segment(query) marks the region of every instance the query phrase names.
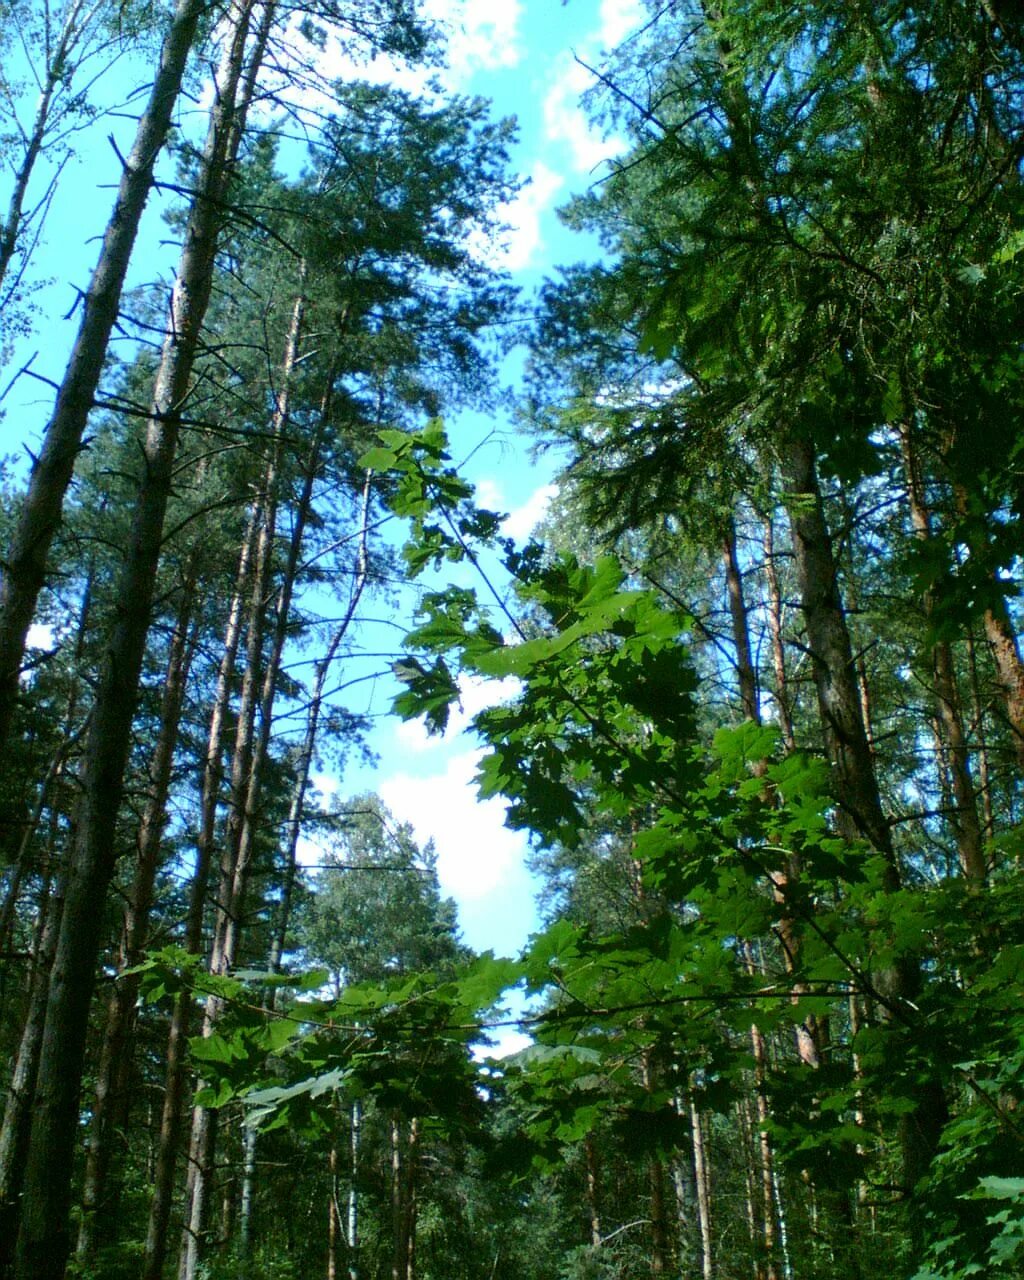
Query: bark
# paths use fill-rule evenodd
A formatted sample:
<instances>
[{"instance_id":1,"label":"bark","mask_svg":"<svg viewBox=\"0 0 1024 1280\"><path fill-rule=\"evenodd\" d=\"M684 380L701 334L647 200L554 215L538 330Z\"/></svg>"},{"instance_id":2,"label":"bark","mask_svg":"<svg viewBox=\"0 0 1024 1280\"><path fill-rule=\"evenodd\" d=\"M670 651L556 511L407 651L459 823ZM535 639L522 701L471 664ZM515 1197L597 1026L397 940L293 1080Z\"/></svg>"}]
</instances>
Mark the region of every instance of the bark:
<instances>
[{"instance_id":1,"label":"bark","mask_svg":"<svg viewBox=\"0 0 1024 1280\"><path fill-rule=\"evenodd\" d=\"M850 637L838 583L838 573L831 538L826 524L813 449L807 441L791 440L786 447L787 504L793 538L793 549L810 656L827 750L833 763L835 793L849 831L863 837L883 855L888 867L888 888L896 890L901 882L889 826L883 811L875 769L863 721Z\"/></svg>"},{"instance_id":2,"label":"bark","mask_svg":"<svg viewBox=\"0 0 1024 1280\"><path fill-rule=\"evenodd\" d=\"M117 615L97 693L84 761L77 833L69 873L62 928L58 939L38 1078L18 1254L18 1280L61 1280L68 1251L70 1188L87 1025L103 918L103 906L116 861L116 822L124 790L124 777L181 420L210 291L222 203L243 126L244 111L237 111L236 94L241 75L251 6L237 7L197 185L198 191L189 219L143 448L143 470L125 564L116 593Z\"/></svg>"},{"instance_id":3,"label":"bark","mask_svg":"<svg viewBox=\"0 0 1024 1280\"><path fill-rule=\"evenodd\" d=\"M155 882L160 863L171 779L186 684L199 632L191 623L195 574L189 572L183 585L183 598L170 647L159 715L160 728L150 767L150 792L139 828L136 873L124 917L117 979L112 988L93 1101L82 1197L82 1216L76 1252L83 1263L92 1257L97 1247L115 1236L118 1220L120 1179L110 1177L114 1135L124 1128L128 1112L131 1051L140 978L124 972L141 962L148 933Z\"/></svg>"},{"instance_id":4,"label":"bark","mask_svg":"<svg viewBox=\"0 0 1024 1280\"><path fill-rule=\"evenodd\" d=\"M985 884L986 864L975 790L971 772L969 746L964 726L951 646L944 638L933 641L931 655L931 682L950 778L955 806L953 825L961 870L968 883L975 887ZM910 427L904 424L900 432L901 446L912 528L918 541L929 542L933 537L931 512L928 505L925 486ZM932 590L928 590L921 601L926 621L934 623L936 601Z\"/></svg>"},{"instance_id":5,"label":"bark","mask_svg":"<svg viewBox=\"0 0 1024 1280\"><path fill-rule=\"evenodd\" d=\"M239 1210L239 1235L238 1254L239 1280L247 1280L250 1262L253 1228L253 1211L255 1186L257 1138L256 1130L252 1127L245 1125L243 1120L243 1159L242 1182Z\"/></svg>"},{"instance_id":6,"label":"bark","mask_svg":"<svg viewBox=\"0 0 1024 1280\"><path fill-rule=\"evenodd\" d=\"M404 1206L404 1193L403 1178L404 1172L401 1145L401 1128L398 1116L393 1116L391 1124L391 1190L392 1212L392 1263L391 1274L392 1280L406 1280L406 1270L408 1254L408 1242L406 1234L407 1221Z\"/></svg>"},{"instance_id":7,"label":"bark","mask_svg":"<svg viewBox=\"0 0 1024 1280\"><path fill-rule=\"evenodd\" d=\"M840 810L840 824L847 835L863 837L884 857L883 885L887 892L898 892L902 880L888 822L884 815L874 762L864 727L853 662L852 648L838 583L838 573L818 482L815 455L808 441L789 440L786 451L788 503L798 581L826 749L833 766L834 791ZM946 1115L945 1095L938 1080L924 1082L916 1094L914 1109L900 1118L899 1137L903 1187L908 1198L926 1170L936 1149ZM914 1001L922 985L918 958L905 954L875 980L893 1017L912 1028L916 1020ZM907 1222L912 1233L920 1230L920 1214L912 1213Z\"/></svg>"},{"instance_id":8,"label":"bark","mask_svg":"<svg viewBox=\"0 0 1024 1280\"><path fill-rule=\"evenodd\" d=\"M296 518L285 579L280 593L270 655L264 664L266 607L273 575L279 476L283 433L288 420L288 394L297 356L305 303L301 296L296 300L285 353L281 395L274 417L271 448L264 481L249 614L246 666L241 691L231 773L230 803L219 880L218 909L210 963L211 973L226 974L234 964L240 936L246 888L255 843L262 774L269 743L277 681L290 612L291 599L312 488L315 463L311 464L304 509ZM193 1280L203 1241L206 1204L215 1149L216 1128L203 1108L193 1110L185 1204L185 1221L179 1265L179 1280ZM203 1036L212 1036L222 1011L220 1001L209 999L204 1013Z\"/></svg>"},{"instance_id":9,"label":"bark","mask_svg":"<svg viewBox=\"0 0 1024 1280\"><path fill-rule=\"evenodd\" d=\"M592 1134L588 1134L584 1140L584 1151L586 1174L586 1199L590 1244L592 1248L599 1248L602 1242L601 1223L599 1204L599 1167L598 1156Z\"/></svg>"},{"instance_id":10,"label":"bark","mask_svg":"<svg viewBox=\"0 0 1024 1280\"><path fill-rule=\"evenodd\" d=\"M347 1209L346 1238L349 1263L349 1280L359 1280L359 1204L358 1185L361 1174L361 1161L360 1157L362 1113L360 1101L352 1102L351 1113L350 1146L350 1176Z\"/></svg>"},{"instance_id":11,"label":"bark","mask_svg":"<svg viewBox=\"0 0 1024 1280\"><path fill-rule=\"evenodd\" d=\"M738 557L735 524L730 520L723 544L723 553L731 623L732 627L741 704L745 718L758 724L761 720L757 688L756 674L752 658L747 611L743 592L742 573Z\"/></svg>"},{"instance_id":12,"label":"bark","mask_svg":"<svg viewBox=\"0 0 1024 1280\"><path fill-rule=\"evenodd\" d=\"M339 1244L341 1237L340 1211L338 1197L338 1150L336 1142L332 1142L329 1154L329 1171L330 1177L329 1188L327 1267L327 1280L338 1280L339 1270L338 1264Z\"/></svg>"},{"instance_id":13,"label":"bark","mask_svg":"<svg viewBox=\"0 0 1024 1280\"><path fill-rule=\"evenodd\" d=\"M778 721L784 745L788 753L794 751L796 746L792 715L783 630L783 606L776 565L773 522L770 516L765 520L764 539L764 569L768 592L768 620L775 684L775 698Z\"/></svg>"},{"instance_id":14,"label":"bark","mask_svg":"<svg viewBox=\"0 0 1024 1280\"><path fill-rule=\"evenodd\" d=\"M1017 638L1004 605L1003 606L987 610L984 616L985 631L995 665L998 683L1005 707L1008 722L1012 732L1018 767L1024 772L1024 664L1021 659Z\"/></svg>"},{"instance_id":15,"label":"bark","mask_svg":"<svg viewBox=\"0 0 1024 1280\"><path fill-rule=\"evenodd\" d=\"M50 977L63 907L61 888L51 895L50 875L46 873L41 891L39 915L36 923L35 942L27 1012L0 1129L0 1276L8 1278L12 1273L32 1120L32 1106L44 1031Z\"/></svg>"},{"instance_id":16,"label":"bark","mask_svg":"<svg viewBox=\"0 0 1024 1280\"><path fill-rule=\"evenodd\" d=\"M236 659L241 636L245 592L248 584L254 539L254 524L251 519L242 544L234 589L228 613L211 714L202 775L200 821L183 947L191 955L199 955L202 946L203 920L212 857L217 805L221 782L224 728L229 708ZM162 1280L176 1171L178 1143L187 1076L185 1050L191 1022L192 1000L187 991L176 998L169 1031L164 1097L143 1266L143 1280Z\"/></svg>"},{"instance_id":17,"label":"bark","mask_svg":"<svg viewBox=\"0 0 1024 1280\"><path fill-rule=\"evenodd\" d=\"M702 1119L695 1104L691 1099L690 1106L691 1130L698 1219L701 1242L701 1270L702 1280L713 1280L714 1275L712 1235L710 1170L707 1158Z\"/></svg>"},{"instance_id":18,"label":"bark","mask_svg":"<svg viewBox=\"0 0 1024 1280\"><path fill-rule=\"evenodd\" d=\"M768 1055L764 1035L755 1022L750 1029L752 1055L754 1063L754 1097L756 1117L754 1140L756 1148L756 1161L759 1177L758 1195L762 1233L764 1268L760 1269L766 1280L780 1280L776 1257L776 1221L774 1199L774 1157L770 1136L767 1130L771 1118L767 1088ZM749 973L755 973L757 965L748 945L744 956Z\"/></svg>"},{"instance_id":19,"label":"bark","mask_svg":"<svg viewBox=\"0 0 1024 1280\"><path fill-rule=\"evenodd\" d=\"M972 628L966 635L966 644L970 676L973 723L973 734L977 742L979 789L982 807L983 835L986 841L991 840L995 830L989 750L985 725L985 707L983 703L978 670L977 649L974 633Z\"/></svg>"},{"instance_id":20,"label":"bark","mask_svg":"<svg viewBox=\"0 0 1024 1280\"><path fill-rule=\"evenodd\" d=\"M4 572L0 588L0 754L6 742L18 695L19 677L26 637L45 576L49 548L61 521L63 504L102 371L140 221L153 181L154 165L164 145L205 0L178 0L161 52L152 90L124 166L115 204L106 229L97 265L82 301L82 320L38 458L34 462L15 532L3 563Z\"/></svg>"}]
</instances>

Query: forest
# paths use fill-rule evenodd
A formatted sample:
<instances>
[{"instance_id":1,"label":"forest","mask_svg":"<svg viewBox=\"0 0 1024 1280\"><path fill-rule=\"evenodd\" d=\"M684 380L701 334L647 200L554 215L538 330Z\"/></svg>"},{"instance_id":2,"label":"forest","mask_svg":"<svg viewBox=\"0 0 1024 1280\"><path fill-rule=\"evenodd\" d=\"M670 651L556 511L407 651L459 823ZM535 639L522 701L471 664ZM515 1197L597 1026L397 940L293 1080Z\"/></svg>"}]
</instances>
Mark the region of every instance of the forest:
<instances>
[{"instance_id":1,"label":"forest","mask_svg":"<svg viewBox=\"0 0 1024 1280\"><path fill-rule=\"evenodd\" d=\"M1 397L0 540L0 1279L13 1280L951 1280L1024 1276L1024 660L1020 643L1024 434L1024 9L1014 0L645 0L638 24L592 71L585 111L621 147L559 211L580 251L527 294L491 250L522 180L513 163L516 126L483 98L444 90L445 26L414 0L172 0L0 0L0 379L7 392L35 376L23 344L48 342L33 284L55 182L86 134L130 117L132 147L107 146L109 219L70 315L76 335L60 380L39 380L47 419L32 444ZM496 693L474 718L481 798L501 798L541 887L541 927L516 956L469 948L438 876L438 850L344 772L367 754L369 724L351 690L387 679L396 715L443 736L470 685ZM534 537L513 540L453 460L460 412L513 413L521 445L557 479L557 494ZM143 211L159 195L169 280L149 263ZM144 84L122 101L117 69L127 48ZM425 90L374 68L419 68Z\"/></svg>"}]
</instances>

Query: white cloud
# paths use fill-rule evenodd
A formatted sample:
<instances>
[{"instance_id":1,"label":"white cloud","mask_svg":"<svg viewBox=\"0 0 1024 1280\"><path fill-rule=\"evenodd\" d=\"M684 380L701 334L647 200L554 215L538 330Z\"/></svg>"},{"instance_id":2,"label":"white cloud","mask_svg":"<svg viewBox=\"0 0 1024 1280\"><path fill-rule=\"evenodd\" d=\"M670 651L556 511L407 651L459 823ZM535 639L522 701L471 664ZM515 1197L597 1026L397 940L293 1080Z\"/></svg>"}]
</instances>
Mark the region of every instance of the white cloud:
<instances>
[{"instance_id":1,"label":"white cloud","mask_svg":"<svg viewBox=\"0 0 1024 1280\"><path fill-rule=\"evenodd\" d=\"M602 131L591 125L580 103L581 95L594 85L593 74L568 54L563 54L555 63L551 86L544 99L542 110L546 137L568 148L571 166L579 173L591 173L607 161L623 153L627 145L624 139L616 135L605 137ZM592 58L583 53L583 61L591 62Z\"/></svg>"},{"instance_id":2,"label":"white cloud","mask_svg":"<svg viewBox=\"0 0 1024 1280\"><path fill-rule=\"evenodd\" d=\"M287 31L278 39L274 72L264 71L263 80L268 100L287 99L294 108L309 115L311 122L318 113L330 113L333 108L330 86L337 82L363 81L392 85L420 98L435 98L439 88L442 98L463 91L476 74L515 67L525 55L519 29L522 12L522 0L506 0L500 7L480 4L477 0L426 0L422 16L440 26L447 65L440 68L410 63L386 54L373 57L353 55L352 45L345 45L328 29L324 48L313 48L301 34L303 15L296 15ZM208 85L203 105L208 107L212 92Z\"/></svg>"},{"instance_id":3,"label":"white cloud","mask_svg":"<svg viewBox=\"0 0 1024 1280\"><path fill-rule=\"evenodd\" d=\"M476 495L480 505L487 509L498 512L507 512L501 526L504 535L519 540L525 540L545 518L549 505L559 492L557 485L552 483L543 485L534 490L523 503L510 509L499 482L493 478L485 477L476 484Z\"/></svg>"},{"instance_id":4,"label":"white cloud","mask_svg":"<svg viewBox=\"0 0 1024 1280\"><path fill-rule=\"evenodd\" d=\"M299 866L306 867L318 866L326 861L326 852L324 847L314 839L305 835L300 835L296 845L296 861Z\"/></svg>"},{"instance_id":5,"label":"white cloud","mask_svg":"<svg viewBox=\"0 0 1024 1280\"><path fill-rule=\"evenodd\" d=\"M524 504L514 509L502 524L502 530L505 535L518 540L526 539L544 519L551 502L559 492L557 484L545 484L534 491Z\"/></svg>"},{"instance_id":6,"label":"white cloud","mask_svg":"<svg viewBox=\"0 0 1024 1280\"><path fill-rule=\"evenodd\" d=\"M542 247L541 217L551 204L555 193L564 185L564 179L541 160L534 165L526 183L513 199L500 205L495 212L496 220L507 228L495 238L475 237L472 242L472 250L480 260L500 269L515 271L528 267Z\"/></svg>"},{"instance_id":7,"label":"white cloud","mask_svg":"<svg viewBox=\"0 0 1024 1280\"><path fill-rule=\"evenodd\" d=\"M573 168L578 172L590 174L626 150L628 144L620 134L605 135L602 129L593 127L580 103L581 96L597 83L588 66L600 66L606 54L617 46L645 20L645 12L642 0L600 0L598 28L580 44L578 58L571 53L563 53L553 63L550 78L550 87L543 101L543 118L547 139L567 147Z\"/></svg>"},{"instance_id":8,"label":"white cloud","mask_svg":"<svg viewBox=\"0 0 1024 1280\"><path fill-rule=\"evenodd\" d=\"M313 785L325 799L335 796L340 790L340 783L338 778L332 774L324 772L313 772L310 779Z\"/></svg>"},{"instance_id":9,"label":"white cloud","mask_svg":"<svg viewBox=\"0 0 1024 1280\"><path fill-rule=\"evenodd\" d=\"M623 39L642 23L645 17L644 7L640 0L601 0L599 12L600 22L599 43L605 50L611 50L621 43Z\"/></svg>"},{"instance_id":10,"label":"white cloud","mask_svg":"<svg viewBox=\"0 0 1024 1280\"><path fill-rule=\"evenodd\" d=\"M504 509L506 502L503 492L497 481L489 477L485 477L475 484L475 497L479 506L490 511L500 512Z\"/></svg>"},{"instance_id":11,"label":"white cloud","mask_svg":"<svg viewBox=\"0 0 1024 1280\"><path fill-rule=\"evenodd\" d=\"M406 773L396 773L378 784L382 800L400 821L410 822L420 843L433 838L437 849L439 879L444 892L455 897L462 905L477 902L499 892L506 895L520 874L525 845L523 836L504 827L507 802L499 798L478 801L474 779L483 752L474 749L451 758L442 773L418 778Z\"/></svg>"},{"instance_id":12,"label":"white cloud","mask_svg":"<svg viewBox=\"0 0 1024 1280\"><path fill-rule=\"evenodd\" d=\"M427 16L443 24L448 30L447 52L449 67L443 78L450 87L461 88L475 73L515 67L523 59L524 50L520 40L519 26L522 15L522 0L503 0L502 5L482 4L477 0L428 0L425 10Z\"/></svg>"}]
</instances>

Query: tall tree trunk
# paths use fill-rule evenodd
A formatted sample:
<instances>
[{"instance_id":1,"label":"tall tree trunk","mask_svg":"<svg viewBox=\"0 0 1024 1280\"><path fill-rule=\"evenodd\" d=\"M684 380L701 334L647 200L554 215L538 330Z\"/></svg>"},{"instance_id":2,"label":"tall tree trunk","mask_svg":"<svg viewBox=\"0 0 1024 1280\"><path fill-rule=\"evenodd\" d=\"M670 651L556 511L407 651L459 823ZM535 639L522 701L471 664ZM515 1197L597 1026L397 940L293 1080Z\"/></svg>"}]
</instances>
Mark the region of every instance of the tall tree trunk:
<instances>
[{"instance_id":1,"label":"tall tree trunk","mask_svg":"<svg viewBox=\"0 0 1024 1280\"><path fill-rule=\"evenodd\" d=\"M888 869L888 888L896 890L901 882L889 825L883 811L875 769L864 726L856 680L851 641L839 589L837 567L823 509L813 449L805 440L790 440L785 457L788 511L793 538L793 548L809 649L826 746L834 767L835 792L849 831L866 839L884 856Z\"/></svg>"},{"instance_id":2,"label":"tall tree trunk","mask_svg":"<svg viewBox=\"0 0 1024 1280\"><path fill-rule=\"evenodd\" d=\"M69 1245L68 1211L86 1033L106 894L116 862L116 824L124 788L124 778L181 419L209 296L223 201L244 123L244 105L237 101L253 0L237 2L189 221L143 447L143 471L124 569L119 580L117 616L96 698L85 755L76 839L71 862L61 933L58 939L38 1078L18 1252L18 1280L61 1280Z\"/></svg>"},{"instance_id":3,"label":"tall tree trunk","mask_svg":"<svg viewBox=\"0 0 1024 1280\"><path fill-rule=\"evenodd\" d=\"M340 1242L342 1237L340 1208L338 1197L338 1151L337 1142L332 1139L329 1155L329 1194L328 1217L327 1268L327 1280L339 1280L339 1270L338 1263Z\"/></svg>"},{"instance_id":4,"label":"tall tree trunk","mask_svg":"<svg viewBox=\"0 0 1024 1280\"><path fill-rule=\"evenodd\" d=\"M1005 607L989 608L984 615L985 631L995 664L998 682L1006 710L1007 718L1013 737L1018 767L1024 773L1024 663L1021 659L1017 638Z\"/></svg>"},{"instance_id":5,"label":"tall tree trunk","mask_svg":"<svg viewBox=\"0 0 1024 1280\"><path fill-rule=\"evenodd\" d=\"M360 1225L359 1202L359 1180L361 1176L361 1139L362 1113L360 1101L354 1100L351 1106L349 1191L347 1206L346 1239L348 1255L348 1268L349 1280L359 1280Z\"/></svg>"},{"instance_id":6,"label":"tall tree trunk","mask_svg":"<svg viewBox=\"0 0 1024 1280\"><path fill-rule=\"evenodd\" d=\"M211 973L226 974L234 964L240 936L246 890L255 843L263 767L268 752L275 695L305 523L308 518L316 461L311 462L303 505L296 517L284 582L279 597L270 655L264 663L266 607L273 575L279 476L283 433L288 421L288 395L302 328L304 301L301 295L295 302L283 365L282 390L275 412L270 452L264 482L249 615L246 665L242 686L232 760L230 801L220 873L219 904L210 964ZM179 1280L192 1280L202 1247L206 1207L215 1148L216 1127L205 1108L196 1107L193 1114L186 1193L186 1214L179 1265ZM203 1036L212 1036L221 1013L220 1001L209 999L204 1013Z\"/></svg>"},{"instance_id":7,"label":"tall tree trunk","mask_svg":"<svg viewBox=\"0 0 1024 1280\"><path fill-rule=\"evenodd\" d=\"M979 789L982 808L983 836L986 841L991 840L995 830L989 749L985 724L985 707L982 699L978 668L977 649L973 628L969 628L965 639L969 668L973 722L973 734L977 742Z\"/></svg>"},{"instance_id":8,"label":"tall tree trunk","mask_svg":"<svg viewBox=\"0 0 1024 1280\"><path fill-rule=\"evenodd\" d=\"M755 668L753 663L749 631L748 615L743 591L742 572L738 556L735 523L730 519L723 542L723 555L730 615L732 627L741 705L745 718L758 724L761 720Z\"/></svg>"},{"instance_id":9,"label":"tall tree trunk","mask_svg":"<svg viewBox=\"0 0 1024 1280\"><path fill-rule=\"evenodd\" d=\"M212 707L202 775L200 819L195 861L183 945L189 955L198 955L202 949L203 921L213 849L217 810L222 774L224 732L229 709L238 648L240 644L245 596L249 581L256 529L254 517L250 517L240 553L236 581L228 612ZM169 1033L162 1114L142 1273L144 1280L161 1280L166 1253L180 1130L187 1075L185 1052L193 1004L190 992L183 992L176 998Z\"/></svg>"},{"instance_id":10,"label":"tall tree trunk","mask_svg":"<svg viewBox=\"0 0 1024 1280\"><path fill-rule=\"evenodd\" d=\"M35 461L13 538L3 562L4 572L0 587L0 754L4 748L16 702L25 641L45 575L49 549L62 517L63 503L102 371L140 221L152 185L155 162L164 145L189 55L195 41L199 20L206 9L205 0L178 0L161 52L152 90L124 165L116 201L106 229L98 262L82 303L82 319L39 456Z\"/></svg>"},{"instance_id":11,"label":"tall tree trunk","mask_svg":"<svg viewBox=\"0 0 1024 1280\"><path fill-rule=\"evenodd\" d=\"M793 550L825 744L834 770L834 790L846 834L865 838L884 859L884 888L895 893L901 888L901 875L889 825L884 815L874 763L864 726L853 662L852 648L838 583L838 573L818 482L815 453L807 441L789 440L786 453L789 516L793 538ZM946 1105L940 1081L925 1081L915 1093L913 1109L900 1118L899 1131L903 1186L908 1197L925 1172L935 1151L946 1116ZM898 956L889 971L879 976L890 1009L907 1027L915 1024L914 1000L922 983L918 958L905 954ZM912 1213L907 1220L911 1230L920 1230L919 1215Z\"/></svg>"},{"instance_id":12,"label":"tall tree trunk","mask_svg":"<svg viewBox=\"0 0 1024 1280\"><path fill-rule=\"evenodd\" d=\"M391 1280L406 1280L406 1269L408 1256L407 1221L405 1210L404 1179L404 1163L402 1153L401 1126L397 1114L392 1117L390 1130L391 1142L391 1196L392 1218L392 1257Z\"/></svg>"},{"instance_id":13,"label":"tall tree trunk","mask_svg":"<svg viewBox=\"0 0 1024 1280\"><path fill-rule=\"evenodd\" d=\"M113 1136L125 1126L129 1099L128 1083L132 1057L132 1037L140 980L139 975L124 973L140 963L147 938L156 876L159 869L175 751L177 744L185 689L199 633L190 620L194 607L195 574L189 569L182 585L182 601L171 641L160 706L158 736L150 766L150 791L139 829L136 873L124 915L118 970L108 1004L107 1019L94 1093L82 1194L82 1213L76 1253L84 1264L93 1256L95 1249L114 1237L119 1218L120 1178L110 1178Z\"/></svg>"},{"instance_id":14,"label":"tall tree trunk","mask_svg":"<svg viewBox=\"0 0 1024 1280\"><path fill-rule=\"evenodd\" d=\"M711 1211L711 1195L710 1172L706 1150L703 1123L695 1102L691 1098L690 1107L691 1133L697 1206L701 1245L701 1270L702 1280L713 1280L714 1274Z\"/></svg>"},{"instance_id":15,"label":"tall tree trunk","mask_svg":"<svg viewBox=\"0 0 1024 1280\"><path fill-rule=\"evenodd\" d=\"M586 1198L590 1244L595 1250L602 1245L601 1223L599 1199L599 1160L592 1134L588 1133L584 1140L584 1151L586 1182Z\"/></svg>"},{"instance_id":16,"label":"tall tree trunk","mask_svg":"<svg viewBox=\"0 0 1024 1280\"><path fill-rule=\"evenodd\" d=\"M773 521L770 515L765 519L764 534L764 569L768 592L768 622L775 682L776 713L784 745L788 753L794 751L796 746L792 715L792 706L789 688L783 626L783 610L780 586L777 573Z\"/></svg>"},{"instance_id":17,"label":"tall tree trunk","mask_svg":"<svg viewBox=\"0 0 1024 1280\"><path fill-rule=\"evenodd\" d=\"M32 1121L32 1106L43 1039L51 973L63 909L63 888L59 882L55 893L51 891L52 867L55 856L51 841L49 865L41 887L39 912L36 924L27 1012L0 1129L0 1275L4 1280L12 1274ZM50 836L56 837L55 822Z\"/></svg>"}]
</instances>

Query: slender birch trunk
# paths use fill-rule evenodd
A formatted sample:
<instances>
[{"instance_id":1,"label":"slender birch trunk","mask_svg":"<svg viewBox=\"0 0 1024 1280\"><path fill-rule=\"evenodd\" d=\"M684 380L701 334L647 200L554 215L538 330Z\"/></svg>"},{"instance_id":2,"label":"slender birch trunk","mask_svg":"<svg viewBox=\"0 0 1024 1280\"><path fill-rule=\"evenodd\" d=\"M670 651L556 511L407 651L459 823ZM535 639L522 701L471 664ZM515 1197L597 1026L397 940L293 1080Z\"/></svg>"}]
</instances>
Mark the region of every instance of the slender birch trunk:
<instances>
[{"instance_id":1,"label":"slender birch trunk","mask_svg":"<svg viewBox=\"0 0 1024 1280\"><path fill-rule=\"evenodd\" d=\"M788 753L794 751L796 746L792 715L783 628L783 612L782 599L776 564L773 521L770 515L765 521L764 534L764 569L768 592L768 623L775 680L775 693L776 713L784 745Z\"/></svg>"},{"instance_id":2,"label":"slender birch trunk","mask_svg":"<svg viewBox=\"0 0 1024 1280\"><path fill-rule=\"evenodd\" d=\"M584 1140L584 1151L586 1178L586 1199L590 1244L592 1248L597 1249L602 1245L601 1220L599 1202L599 1160L592 1134L588 1133Z\"/></svg>"},{"instance_id":3,"label":"slender birch trunk","mask_svg":"<svg viewBox=\"0 0 1024 1280\"><path fill-rule=\"evenodd\" d=\"M698 1218L701 1242L701 1270L702 1280L714 1280L713 1250L711 1212L711 1195L710 1172L707 1157L702 1119L694 1101L690 1100L691 1133Z\"/></svg>"},{"instance_id":4,"label":"slender birch trunk","mask_svg":"<svg viewBox=\"0 0 1024 1280\"><path fill-rule=\"evenodd\" d=\"M348 1254L348 1272L349 1280L359 1280L360 1222L359 1189L359 1180L361 1176L361 1137L362 1117L361 1102L354 1100L351 1107L349 1188L347 1206L346 1239Z\"/></svg>"}]
</instances>

